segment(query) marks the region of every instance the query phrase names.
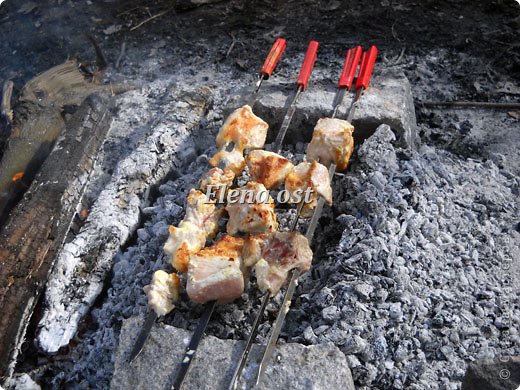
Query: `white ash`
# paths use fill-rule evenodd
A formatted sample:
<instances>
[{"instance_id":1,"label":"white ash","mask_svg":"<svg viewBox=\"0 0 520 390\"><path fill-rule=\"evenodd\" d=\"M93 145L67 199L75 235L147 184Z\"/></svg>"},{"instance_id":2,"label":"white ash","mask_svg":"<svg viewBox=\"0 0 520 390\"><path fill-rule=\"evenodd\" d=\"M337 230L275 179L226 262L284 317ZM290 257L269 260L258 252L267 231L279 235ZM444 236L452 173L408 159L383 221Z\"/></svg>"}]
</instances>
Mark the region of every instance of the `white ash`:
<instances>
[{"instance_id":1,"label":"white ash","mask_svg":"<svg viewBox=\"0 0 520 390\"><path fill-rule=\"evenodd\" d=\"M115 167L115 171L108 179L108 183L99 194L80 233L65 245L57 258L55 267L48 281L45 299L45 311L39 325L38 343L42 349L48 352L56 352L60 347L67 345L76 332L79 321L84 317L102 290L104 281L111 267L114 255L129 238L139 224L141 201L149 187L165 177L174 167L175 161L188 161L195 157L195 145L192 138L202 119L205 107L211 97L207 87L192 88L186 85L180 86L171 79L164 79L151 84L142 90L129 93L119 101L120 112L111 127L115 134L111 137L112 144L123 143L125 153ZM162 102L162 114L156 119L150 114L157 111L148 106L158 104L158 100ZM109 144L105 148L105 154L113 158L114 153ZM128 128L135 128L134 134L128 135ZM122 134L126 128L126 137L116 138ZM107 181L99 174L100 182ZM135 126L141 122L143 127ZM141 103L137 110L137 102Z\"/></svg>"},{"instance_id":2,"label":"white ash","mask_svg":"<svg viewBox=\"0 0 520 390\"><path fill-rule=\"evenodd\" d=\"M393 146L394 135L387 126L381 126L377 132L361 146L358 152L359 161L350 173L344 176L336 186L343 189L334 204L335 225L324 227L325 235L340 237L338 241L319 239L326 243L325 254L313 268L320 278L314 279L308 274L301 283L300 298L296 299L288 316L285 334L288 340L315 343L332 341L347 353L356 384L369 388L431 388L432 384L442 388L459 388L468 361L508 354L514 355L520 352L518 296L514 291L508 298L508 308L500 304L506 300L502 264L507 261L518 261L520 235L517 230L518 218L518 178L489 161L483 163L470 159L462 159L448 152L424 146L417 152L404 151ZM510 319L509 335L505 334L503 324L506 317Z\"/></svg>"},{"instance_id":3,"label":"white ash","mask_svg":"<svg viewBox=\"0 0 520 390\"><path fill-rule=\"evenodd\" d=\"M28 374L24 373L19 375L15 375L8 380L6 384L6 388L17 390L41 390L41 387L35 382L33 380ZM0 389L2 389L1 385Z\"/></svg>"},{"instance_id":4,"label":"white ash","mask_svg":"<svg viewBox=\"0 0 520 390\"><path fill-rule=\"evenodd\" d=\"M357 385L366 387L431 388L432 383L444 388L458 388L468 361L509 352L514 355L520 352L517 330L520 312L513 308L518 297L510 297L511 313L501 313L500 301L504 299L501 289L501 262L518 254L519 233L514 229L518 221L518 180L489 161L485 163L458 157L448 152L425 146L417 152L406 151L392 146L393 134L387 126L382 127L360 147L352 171L335 177L336 198L332 212L326 212L322 221L330 220L318 230L315 250L318 255L312 271L303 276L280 339L311 344L333 342L346 354ZM110 288L102 305L91 312L97 326L83 335L74 362L55 364L62 373L54 377L54 385L65 382L85 386L95 382L100 388L108 385L113 369L113 355L116 348L122 319L144 314L147 302L141 287L148 283L154 270L164 268L167 261L162 251L168 224L176 224L182 219L186 194L207 167L207 156L203 155L195 160L179 177L160 186L157 202L143 210L145 220L137 235L136 243L116 258ZM251 287L246 295L231 304L218 307L207 332L222 338L246 338L259 302L259 292ZM185 301L163 320L173 326L194 329L202 308ZM258 342L265 342L281 300L279 295L268 305L266 319L260 328ZM502 335L503 327L500 317L507 314L512 321L509 339Z\"/></svg>"}]
</instances>

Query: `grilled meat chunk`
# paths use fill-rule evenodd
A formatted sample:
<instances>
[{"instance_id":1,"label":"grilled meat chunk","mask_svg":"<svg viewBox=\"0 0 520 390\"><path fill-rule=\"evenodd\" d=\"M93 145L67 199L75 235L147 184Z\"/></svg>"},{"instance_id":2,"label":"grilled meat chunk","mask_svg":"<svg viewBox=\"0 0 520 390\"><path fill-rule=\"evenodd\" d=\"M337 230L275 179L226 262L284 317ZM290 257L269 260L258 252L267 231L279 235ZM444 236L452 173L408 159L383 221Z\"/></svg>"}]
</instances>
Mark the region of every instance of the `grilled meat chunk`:
<instances>
[{"instance_id":1,"label":"grilled meat chunk","mask_svg":"<svg viewBox=\"0 0 520 390\"><path fill-rule=\"evenodd\" d=\"M332 203L332 190L329 178L328 168L314 160L311 162L303 162L297 165L285 178L285 188L292 194L288 202L295 203L299 203L300 198L296 195L296 191L304 192L308 187L312 190L310 198L303 206L301 213L302 218L311 216L313 211L316 206L319 196L322 196L330 206Z\"/></svg>"},{"instance_id":2,"label":"grilled meat chunk","mask_svg":"<svg viewBox=\"0 0 520 390\"><path fill-rule=\"evenodd\" d=\"M176 273L169 274L161 270L159 270L154 273L151 283L143 288L147 296L150 307L160 316L168 314L175 306L173 304L179 300L179 295L180 283L179 278Z\"/></svg>"},{"instance_id":3,"label":"grilled meat chunk","mask_svg":"<svg viewBox=\"0 0 520 390\"><path fill-rule=\"evenodd\" d=\"M317 160L327 166L334 162L337 166L337 171L345 170L354 148L354 142L352 134L355 128L347 121L334 118L320 118L315 126L312 139L307 148L306 155L309 160Z\"/></svg>"},{"instance_id":4,"label":"grilled meat chunk","mask_svg":"<svg viewBox=\"0 0 520 390\"><path fill-rule=\"evenodd\" d=\"M200 191L192 188L187 198L187 204L185 216L183 220L184 221L193 223L201 229L205 231L207 238L213 238L219 230L218 222L224 212L224 209L218 209L206 195Z\"/></svg>"},{"instance_id":5,"label":"grilled meat chunk","mask_svg":"<svg viewBox=\"0 0 520 390\"><path fill-rule=\"evenodd\" d=\"M246 149L258 149L263 148L266 139L268 124L253 113L250 106L246 105L237 109L227 118L218 134L216 138L216 145L220 148L225 148L228 144L233 143L235 148L241 153Z\"/></svg>"},{"instance_id":6,"label":"grilled meat chunk","mask_svg":"<svg viewBox=\"0 0 520 390\"><path fill-rule=\"evenodd\" d=\"M206 232L197 225L191 222L186 221L182 221L178 227L170 226L169 231L170 234L168 239L164 246L164 250L170 257L171 265L177 270L181 272L186 272L188 268L189 257L190 253L195 253L205 246L206 238Z\"/></svg>"},{"instance_id":7,"label":"grilled meat chunk","mask_svg":"<svg viewBox=\"0 0 520 390\"><path fill-rule=\"evenodd\" d=\"M254 234L275 231L278 227L274 210L274 202L265 186L259 183L253 182L248 182L245 186L233 191L233 195L237 195L235 202L229 202L225 209L229 215L229 219L227 225L227 233L234 235L240 232ZM235 200L230 192L228 201Z\"/></svg>"},{"instance_id":8,"label":"grilled meat chunk","mask_svg":"<svg viewBox=\"0 0 520 390\"><path fill-rule=\"evenodd\" d=\"M245 167L246 163L242 151L237 150L236 148L228 152L225 148L221 148L210 160L209 163L214 167L218 167L224 169L228 169L232 171L236 176L240 175Z\"/></svg>"},{"instance_id":9,"label":"grilled meat chunk","mask_svg":"<svg viewBox=\"0 0 520 390\"><path fill-rule=\"evenodd\" d=\"M225 211L223 208L218 208L209 199L205 194L198 190L192 189L187 198L186 213L184 218L178 227L170 226L169 231L170 235L164 247L164 251L171 256L170 261L173 267L179 271L186 272L190 253L194 253L204 247L206 240L215 236L219 229L218 222Z\"/></svg>"},{"instance_id":10,"label":"grilled meat chunk","mask_svg":"<svg viewBox=\"0 0 520 390\"><path fill-rule=\"evenodd\" d=\"M227 189L231 187L235 176L234 172L228 168L222 169L218 168L211 168L208 172L204 174L199 182L199 187L201 191L207 194L209 189L216 194L216 197L210 200L215 201L222 190L225 196Z\"/></svg>"},{"instance_id":11,"label":"grilled meat chunk","mask_svg":"<svg viewBox=\"0 0 520 390\"><path fill-rule=\"evenodd\" d=\"M227 235L223 237L212 246L204 248L197 253L190 255L187 278L187 294L193 302L202 303L215 300L221 303L227 303L239 297L244 290L245 283L242 268L242 251L244 239L234 237Z\"/></svg>"},{"instance_id":12,"label":"grilled meat chunk","mask_svg":"<svg viewBox=\"0 0 520 390\"><path fill-rule=\"evenodd\" d=\"M251 235L246 239L243 250L244 266L249 267L254 267L254 271L257 279L258 286L262 292L269 291L270 295L274 296L287 281L289 272L297 268L304 272L310 270L313 253L309 246L308 240L304 236L297 232L273 232L268 234Z\"/></svg>"},{"instance_id":13,"label":"grilled meat chunk","mask_svg":"<svg viewBox=\"0 0 520 390\"><path fill-rule=\"evenodd\" d=\"M269 151L261 150L252 150L246 158L246 162L253 180L262 184L268 189L276 188L284 182L286 175L295 167L289 160L278 154Z\"/></svg>"},{"instance_id":14,"label":"grilled meat chunk","mask_svg":"<svg viewBox=\"0 0 520 390\"><path fill-rule=\"evenodd\" d=\"M246 105L234 111L228 118L227 118L217 136L216 140L216 144L219 150L210 160L210 164L215 167L228 168L232 170L236 175L240 175L245 166L245 162L243 154L245 149L256 149L263 148L266 139L268 124L253 113L250 106Z\"/></svg>"}]
</instances>

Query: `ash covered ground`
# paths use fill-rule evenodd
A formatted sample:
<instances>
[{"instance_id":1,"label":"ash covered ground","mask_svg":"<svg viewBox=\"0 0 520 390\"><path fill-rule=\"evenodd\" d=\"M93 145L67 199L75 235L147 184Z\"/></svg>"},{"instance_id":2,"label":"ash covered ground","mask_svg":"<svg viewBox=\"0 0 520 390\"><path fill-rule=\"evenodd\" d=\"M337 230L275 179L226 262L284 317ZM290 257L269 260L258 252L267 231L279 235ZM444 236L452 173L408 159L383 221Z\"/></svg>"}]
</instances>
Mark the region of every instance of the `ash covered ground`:
<instances>
[{"instance_id":1,"label":"ash covered ground","mask_svg":"<svg viewBox=\"0 0 520 390\"><path fill-rule=\"evenodd\" d=\"M336 1L279 2L274 1L224 2L193 8L187 2L22 2L8 2L0 8L0 31L5 38L0 45L7 55L0 66L0 80L13 78L18 89L31 77L76 53L91 59L91 50L81 34L88 31L97 38L113 66L108 75L111 80L134 80L145 85L143 89L118 98L112 132L90 198L94 198L110 180L116 161L127 156L156 131L176 133L185 113L178 114L177 91L200 85L209 88L208 106L197 128L185 141L186 149L176 155L169 174L146 195L135 232L115 259L103 291L80 326L77 337L57 354L49 356L34 349L30 332L25 354L16 371L30 373L43 387L108 388L113 370L113 361L122 319L145 313L147 303L141 288L150 281L152 271L163 267L167 226L182 220L185 195L205 169L232 90L251 84L264 54L278 35L288 38L288 49L271 83L292 83L309 38L322 42L311 87L336 82L346 49L357 44L377 44L381 53L375 72L387 68L403 71L412 84L422 145L415 152L397 147L385 126L356 150L350 169L335 178L335 205L325 213L317 233L318 263L302 280L282 335L283 340L314 344L332 340L346 354L357 386L369 388L459 388L466 364L478 358L519 354L518 272L504 271L503 263L519 264L519 155L518 111L425 109L420 102L428 100L453 100L518 101L520 7L513 1L464 2L460 1L364 1L343 3ZM245 298L217 310L208 332L222 338L246 338L259 299L254 289ZM164 320L167 324L193 329L201 309L186 302ZM275 303L261 328L259 341L264 341L277 308ZM285 152L301 158L305 144L289 145ZM130 31L138 22L173 7L168 13Z\"/></svg>"}]
</instances>

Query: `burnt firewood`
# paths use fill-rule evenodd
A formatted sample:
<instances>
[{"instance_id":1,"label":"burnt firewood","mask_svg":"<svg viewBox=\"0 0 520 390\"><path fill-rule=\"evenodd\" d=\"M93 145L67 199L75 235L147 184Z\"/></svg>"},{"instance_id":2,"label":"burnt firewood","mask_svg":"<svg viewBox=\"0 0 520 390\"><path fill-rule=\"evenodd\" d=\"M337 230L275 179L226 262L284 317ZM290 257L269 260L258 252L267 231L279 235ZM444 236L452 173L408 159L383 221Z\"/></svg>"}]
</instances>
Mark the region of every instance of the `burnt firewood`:
<instances>
[{"instance_id":1,"label":"burnt firewood","mask_svg":"<svg viewBox=\"0 0 520 390\"><path fill-rule=\"evenodd\" d=\"M38 170L51 151L56 140L60 135L65 127L64 108L81 104L88 95L97 92L105 92L116 93L132 89L134 86L114 85L99 85L97 78L88 79L80 70L80 64L75 60L68 60L44 72L27 82L22 89L11 112L9 100L13 89L7 83L4 93L2 108L3 114L12 124L11 134L5 151L0 164L0 224L4 223L8 211L16 202L26 188L30 185Z\"/></svg>"},{"instance_id":2,"label":"burnt firewood","mask_svg":"<svg viewBox=\"0 0 520 390\"><path fill-rule=\"evenodd\" d=\"M53 266L56 253L62 246L96 161L97 156L111 122L110 101L109 96L93 94L87 97L70 119L62 137L46 161L22 200L13 210L6 224L0 233L0 323L0 376L5 377L11 374L31 315Z\"/></svg>"}]
</instances>

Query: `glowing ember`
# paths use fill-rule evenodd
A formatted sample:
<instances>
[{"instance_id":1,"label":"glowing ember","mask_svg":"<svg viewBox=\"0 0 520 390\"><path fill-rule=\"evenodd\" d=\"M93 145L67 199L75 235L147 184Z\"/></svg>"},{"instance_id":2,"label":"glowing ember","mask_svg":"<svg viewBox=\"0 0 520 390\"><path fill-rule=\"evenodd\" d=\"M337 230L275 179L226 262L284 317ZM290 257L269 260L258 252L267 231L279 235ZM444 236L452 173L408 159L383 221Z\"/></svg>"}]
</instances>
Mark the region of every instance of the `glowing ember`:
<instances>
[{"instance_id":1,"label":"glowing ember","mask_svg":"<svg viewBox=\"0 0 520 390\"><path fill-rule=\"evenodd\" d=\"M12 182L16 182L22 179L24 175L24 174L23 170L22 172L18 172L13 175L12 178Z\"/></svg>"}]
</instances>

